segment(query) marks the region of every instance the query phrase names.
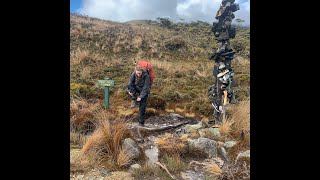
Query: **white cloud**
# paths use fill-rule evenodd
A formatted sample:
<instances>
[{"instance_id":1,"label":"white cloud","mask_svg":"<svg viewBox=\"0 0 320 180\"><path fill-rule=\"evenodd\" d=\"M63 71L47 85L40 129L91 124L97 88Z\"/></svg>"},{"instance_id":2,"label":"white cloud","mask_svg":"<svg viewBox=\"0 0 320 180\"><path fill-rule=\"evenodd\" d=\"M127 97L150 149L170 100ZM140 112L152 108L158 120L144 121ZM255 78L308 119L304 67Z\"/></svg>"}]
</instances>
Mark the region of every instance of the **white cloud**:
<instances>
[{"instance_id":1,"label":"white cloud","mask_svg":"<svg viewBox=\"0 0 320 180\"><path fill-rule=\"evenodd\" d=\"M217 11L220 5L221 0L83 0L82 8L80 8L77 12L81 14L87 15L93 17L115 21L123 22L131 20L142 19L149 19L154 20L158 17L168 17L173 20L179 20L179 18L183 18L187 21L198 21L196 20L205 21L211 23L215 20L214 18ZM235 13L236 18L240 18L245 20L245 24L249 24L250 20L250 0L236 0L236 2L240 4L240 10Z\"/></svg>"}]
</instances>

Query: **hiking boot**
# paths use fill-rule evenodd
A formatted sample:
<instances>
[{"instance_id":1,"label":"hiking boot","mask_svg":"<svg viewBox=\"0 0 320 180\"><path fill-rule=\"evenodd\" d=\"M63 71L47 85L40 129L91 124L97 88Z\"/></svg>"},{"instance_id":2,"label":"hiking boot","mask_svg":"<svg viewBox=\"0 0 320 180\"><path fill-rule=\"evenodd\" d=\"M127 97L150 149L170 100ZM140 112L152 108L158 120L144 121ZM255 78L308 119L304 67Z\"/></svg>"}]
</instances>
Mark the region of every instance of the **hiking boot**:
<instances>
[{"instance_id":1,"label":"hiking boot","mask_svg":"<svg viewBox=\"0 0 320 180\"><path fill-rule=\"evenodd\" d=\"M132 100L131 107L132 108L136 107L136 100Z\"/></svg>"}]
</instances>

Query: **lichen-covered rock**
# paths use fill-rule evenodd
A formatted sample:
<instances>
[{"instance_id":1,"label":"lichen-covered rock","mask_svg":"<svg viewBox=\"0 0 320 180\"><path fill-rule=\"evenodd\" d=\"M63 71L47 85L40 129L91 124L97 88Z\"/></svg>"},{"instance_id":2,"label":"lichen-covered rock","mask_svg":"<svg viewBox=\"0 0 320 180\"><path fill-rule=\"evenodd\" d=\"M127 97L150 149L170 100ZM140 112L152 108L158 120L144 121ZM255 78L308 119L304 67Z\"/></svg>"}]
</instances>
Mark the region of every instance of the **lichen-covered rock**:
<instances>
[{"instance_id":1,"label":"lichen-covered rock","mask_svg":"<svg viewBox=\"0 0 320 180\"><path fill-rule=\"evenodd\" d=\"M206 155L210 158L212 157L216 157L217 155L217 145L216 141L207 138L199 137L201 138L189 140L188 143L189 146L191 150L193 149L202 153Z\"/></svg>"}]
</instances>

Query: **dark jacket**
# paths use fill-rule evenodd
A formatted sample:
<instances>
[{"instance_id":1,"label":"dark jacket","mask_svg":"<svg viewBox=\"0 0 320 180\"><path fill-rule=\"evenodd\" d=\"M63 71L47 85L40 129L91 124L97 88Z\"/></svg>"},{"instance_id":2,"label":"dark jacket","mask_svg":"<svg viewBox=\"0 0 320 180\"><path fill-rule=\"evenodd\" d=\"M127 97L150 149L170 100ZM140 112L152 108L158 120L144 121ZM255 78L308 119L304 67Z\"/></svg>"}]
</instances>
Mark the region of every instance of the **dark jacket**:
<instances>
[{"instance_id":1,"label":"dark jacket","mask_svg":"<svg viewBox=\"0 0 320 180\"><path fill-rule=\"evenodd\" d=\"M145 71L144 70L140 78L137 77L134 71L133 73L132 73L129 80L128 86L128 90L130 91L134 90L139 91L137 92L141 94L138 96L142 99L148 95L150 91L150 78L147 72Z\"/></svg>"}]
</instances>

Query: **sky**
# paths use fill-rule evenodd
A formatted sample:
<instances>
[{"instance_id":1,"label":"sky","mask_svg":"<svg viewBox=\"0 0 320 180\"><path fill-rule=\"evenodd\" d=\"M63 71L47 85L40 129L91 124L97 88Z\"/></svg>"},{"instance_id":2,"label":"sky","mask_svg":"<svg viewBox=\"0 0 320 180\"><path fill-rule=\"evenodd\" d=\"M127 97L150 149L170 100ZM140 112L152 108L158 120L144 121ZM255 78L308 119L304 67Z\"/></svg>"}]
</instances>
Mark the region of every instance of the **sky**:
<instances>
[{"instance_id":1,"label":"sky","mask_svg":"<svg viewBox=\"0 0 320 180\"><path fill-rule=\"evenodd\" d=\"M143 19L154 20L158 17L164 17L169 18L174 22L183 20L187 22L196 21L200 20L211 24L215 19L216 13L221 3L221 0L70 0L70 12L85 15L102 19L120 22L125 22L131 20L139 20ZM242 25L250 25L250 0L236 0L234 1L240 5L240 10L235 12L235 19L239 18L245 21Z\"/></svg>"}]
</instances>

